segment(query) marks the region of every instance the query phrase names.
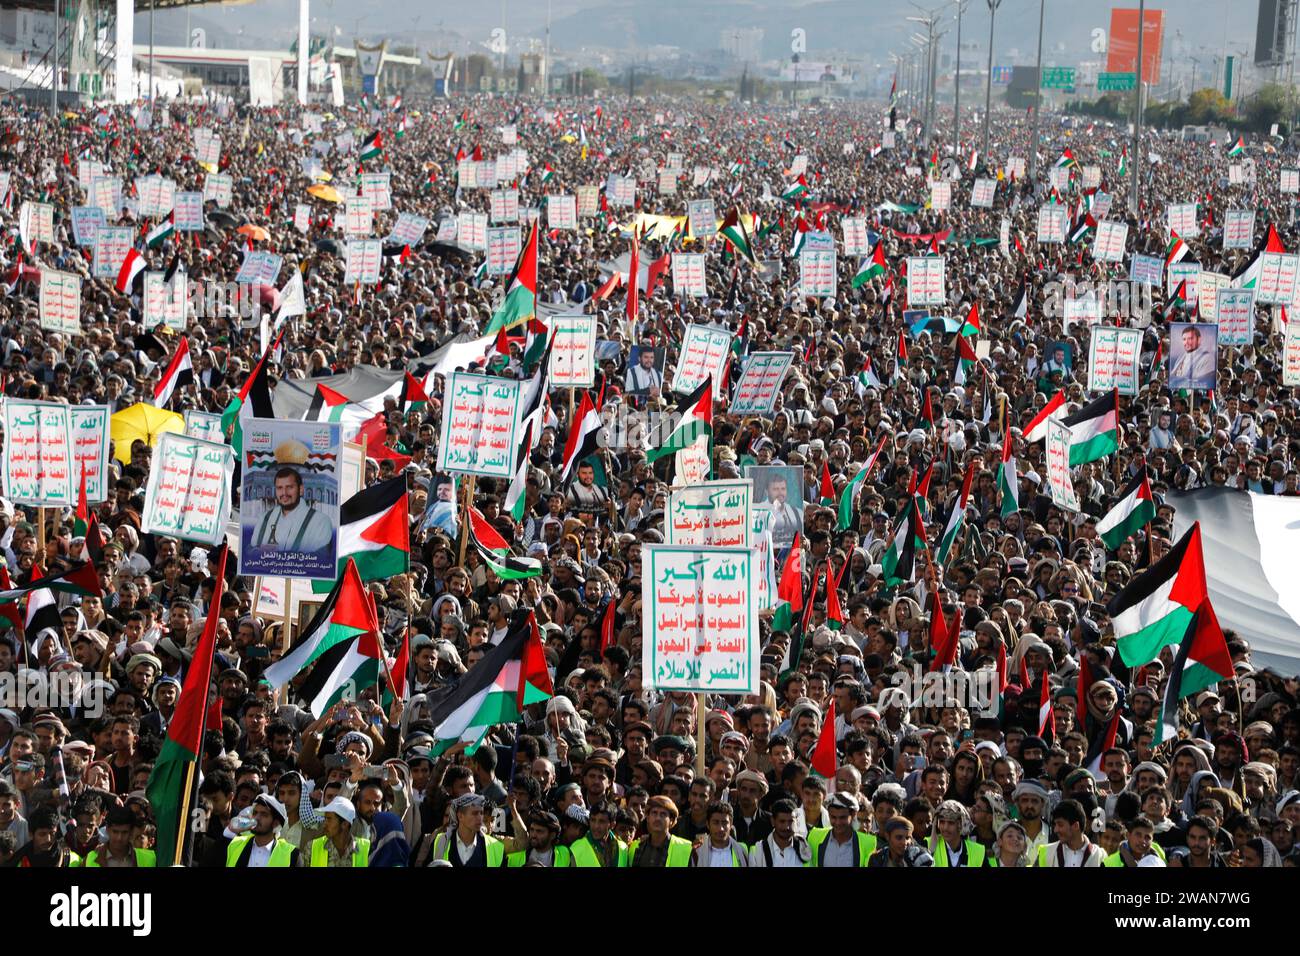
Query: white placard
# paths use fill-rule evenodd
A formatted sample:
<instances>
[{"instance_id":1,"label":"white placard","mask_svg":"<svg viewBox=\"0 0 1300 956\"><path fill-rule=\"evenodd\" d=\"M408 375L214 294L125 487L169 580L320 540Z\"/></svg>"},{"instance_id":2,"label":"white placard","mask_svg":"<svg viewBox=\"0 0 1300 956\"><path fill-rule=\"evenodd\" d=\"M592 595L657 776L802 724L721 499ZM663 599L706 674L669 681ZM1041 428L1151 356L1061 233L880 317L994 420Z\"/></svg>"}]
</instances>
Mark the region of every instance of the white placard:
<instances>
[{"instance_id":1,"label":"white placard","mask_svg":"<svg viewBox=\"0 0 1300 956\"><path fill-rule=\"evenodd\" d=\"M580 218L588 218L596 215L599 210L599 187L595 185L581 185L576 188L577 208L577 213Z\"/></svg>"},{"instance_id":2,"label":"white placard","mask_svg":"<svg viewBox=\"0 0 1300 956\"><path fill-rule=\"evenodd\" d=\"M1279 188L1281 193L1286 194L1295 194L1300 193L1300 169L1285 168L1280 169L1280 179Z\"/></svg>"},{"instance_id":3,"label":"white placard","mask_svg":"<svg viewBox=\"0 0 1300 956\"><path fill-rule=\"evenodd\" d=\"M1073 488L1069 464L1069 452L1071 431L1070 427L1055 419L1048 421L1048 431L1045 454L1047 481L1053 502L1059 506L1075 512L1079 511L1079 501Z\"/></svg>"},{"instance_id":4,"label":"white placard","mask_svg":"<svg viewBox=\"0 0 1300 956\"><path fill-rule=\"evenodd\" d=\"M122 264L133 245L135 231L132 227L104 226L97 231L93 263L92 275L97 278L117 279Z\"/></svg>"},{"instance_id":5,"label":"white placard","mask_svg":"<svg viewBox=\"0 0 1300 956\"><path fill-rule=\"evenodd\" d=\"M713 376L715 396L720 394L718 387L730 354L731 333L699 324L689 324L686 328L671 390L679 394L690 394L709 376Z\"/></svg>"},{"instance_id":6,"label":"white placard","mask_svg":"<svg viewBox=\"0 0 1300 956\"><path fill-rule=\"evenodd\" d=\"M1170 204L1167 208L1167 223L1170 230L1185 239L1199 235L1199 228L1196 211L1197 207L1195 203L1182 203L1180 204Z\"/></svg>"},{"instance_id":7,"label":"white placard","mask_svg":"<svg viewBox=\"0 0 1300 956\"><path fill-rule=\"evenodd\" d=\"M1117 262L1122 261L1128 234L1128 223L1109 220L1104 220L1098 223L1092 251L1093 258L1099 261L1106 261Z\"/></svg>"},{"instance_id":8,"label":"white placard","mask_svg":"<svg viewBox=\"0 0 1300 956\"><path fill-rule=\"evenodd\" d=\"M205 177L203 195L205 201L215 201L220 208L226 208L231 205L233 194L233 180L229 174L209 174Z\"/></svg>"},{"instance_id":9,"label":"white placard","mask_svg":"<svg viewBox=\"0 0 1300 956\"><path fill-rule=\"evenodd\" d=\"M519 226L507 226L503 227L488 227L487 232L487 275L505 275L511 272L518 258L521 245L521 231Z\"/></svg>"},{"instance_id":10,"label":"white placard","mask_svg":"<svg viewBox=\"0 0 1300 956\"><path fill-rule=\"evenodd\" d=\"M1068 211L1064 206L1057 204L1049 204L1040 207L1038 211L1037 232L1037 242L1042 243L1064 243L1068 226Z\"/></svg>"},{"instance_id":11,"label":"white placard","mask_svg":"<svg viewBox=\"0 0 1300 956\"><path fill-rule=\"evenodd\" d=\"M1297 255L1265 252L1261 254L1259 279L1256 285L1256 303L1261 304L1280 304L1290 307L1295 296L1297 273Z\"/></svg>"},{"instance_id":12,"label":"white placard","mask_svg":"<svg viewBox=\"0 0 1300 956\"><path fill-rule=\"evenodd\" d=\"M1216 293L1216 319L1218 327L1218 344L1225 346L1241 346L1251 344L1253 336L1255 289L1219 288Z\"/></svg>"},{"instance_id":13,"label":"white placard","mask_svg":"<svg viewBox=\"0 0 1300 956\"><path fill-rule=\"evenodd\" d=\"M522 381L453 371L447 383L437 463L439 471L495 477L512 477L518 444L517 433L521 417Z\"/></svg>"},{"instance_id":14,"label":"white placard","mask_svg":"<svg viewBox=\"0 0 1300 956\"><path fill-rule=\"evenodd\" d=\"M379 281L382 262L382 241L377 239L351 239L347 243L345 260L346 264L345 283L350 285L354 283L373 284Z\"/></svg>"},{"instance_id":15,"label":"white placard","mask_svg":"<svg viewBox=\"0 0 1300 956\"><path fill-rule=\"evenodd\" d=\"M950 181L940 180L930 182L930 206L933 211L940 212L947 212L951 206L952 190L952 185Z\"/></svg>"},{"instance_id":16,"label":"white placard","mask_svg":"<svg viewBox=\"0 0 1300 956\"><path fill-rule=\"evenodd\" d=\"M854 257L867 256L870 252L867 224L865 217L845 217L841 222L843 237L843 252L845 256Z\"/></svg>"},{"instance_id":17,"label":"white placard","mask_svg":"<svg viewBox=\"0 0 1300 956\"><path fill-rule=\"evenodd\" d=\"M1283 386L1300 386L1300 317L1288 321L1285 331L1284 345Z\"/></svg>"},{"instance_id":18,"label":"white placard","mask_svg":"<svg viewBox=\"0 0 1300 956\"><path fill-rule=\"evenodd\" d=\"M1098 326L1091 329L1088 364L1088 390L1095 392L1108 391L1113 388L1118 388L1121 395L1135 396L1138 392L1140 384L1140 363L1142 336L1142 330Z\"/></svg>"},{"instance_id":19,"label":"white placard","mask_svg":"<svg viewBox=\"0 0 1300 956\"><path fill-rule=\"evenodd\" d=\"M305 234L309 231L311 219L311 208L309 204L300 203L295 205L294 220L293 219L294 228L301 233Z\"/></svg>"},{"instance_id":20,"label":"white placard","mask_svg":"<svg viewBox=\"0 0 1300 956\"><path fill-rule=\"evenodd\" d=\"M705 481L692 485L675 486L671 489L664 518L667 544L747 548L751 546L753 484L751 478Z\"/></svg>"},{"instance_id":21,"label":"white placard","mask_svg":"<svg viewBox=\"0 0 1300 956\"><path fill-rule=\"evenodd\" d=\"M1217 321L1217 294L1219 289L1229 287L1231 282L1230 276L1219 273L1200 271L1195 284L1196 288L1200 314L1203 321Z\"/></svg>"},{"instance_id":22,"label":"white placard","mask_svg":"<svg viewBox=\"0 0 1300 956\"><path fill-rule=\"evenodd\" d=\"M996 191L996 181L988 178L975 179L972 189L971 206L977 208L992 208Z\"/></svg>"},{"instance_id":23,"label":"white placard","mask_svg":"<svg viewBox=\"0 0 1300 956\"><path fill-rule=\"evenodd\" d=\"M1256 215L1254 209L1228 209L1224 215L1223 239L1222 244L1223 249L1238 248L1251 248Z\"/></svg>"},{"instance_id":24,"label":"white placard","mask_svg":"<svg viewBox=\"0 0 1300 956\"><path fill-rule=\"evenodd\" d=\"M687 205L690 232L692 237L701 239L711 237L717 233L717 220L714 201L710 198L700 200L691 200Z\"/></svg>"},{"instance_id":25,"label":"white placard","mask_svg":"<svg viewBox=\"0 0 1300 956\"><path fill-rule=\"evenodd\" d=\"M907 290L909 307L946 304L946 258L941 256L927 256L923 257L907 257Z\"/></svg>"},{"instance_id":26,"label":"white placard","mask_svg":"<svg viewBox=\"0 0 1300 956\"><path fill-rule=\"evenodd\" d=\"M597 317L593 315L577 314L563 314L550 317L550 322L553 333L549 370L550 387L588 388L594 386L596 334Z\"/></svg>"},{"instance_id":27,"label":"white placard","mask_svg":"<svg viewBox=\"0 0 1300 956\"><path fill-rule=\"evenodd\" d=\"M42 329L69 335L80 335L81 277L72 273L42 270L40 278L39 301L40 324Z\"/></svg>"},{"instance_id":28,"label":"white placard","mask_svg":"<svg viewBox=\"0 0 1300 956\"><path fill-rule=\"evenodd\" d=\"M769 416L773 413L782 382L793 362L794 356L793 352L755 352L746 357L743 372L734 392L729 414Z\"/></svg>"},{"instance_id":29,"label":"white placard","mask_svg":"<svg viewBox=\"0 0 1300 956\"><path fill-rule=\"evenodd\" d=\"M155 445L146 491L142 531L215 546L225 539L230 510L230 493L234 468L234 449L221 441L211 441L181 433L170 432L162 434Z\"/></svg>"},{"instance_id":30,"label":"white placard","mask_svg":"<svg viewBox=\"0 0 1300 956\"><path fill-rule=\"evenodd\" d=\"M486 251L487 237L488 217L486 213L461 212L457 216L457 241L470 249L478 251Z\"/></svg>"},{"instance_id":31,"label":"white placard","mask_svg":"<svg viewBox=\"0 0 1300 956\"><path fill-rule=\"evenodd\" d=\"M673 292L675 296L703 297L707 296L706 281L705 256L701 253L673 253L671 261Z\"/></svg>"},{"instance_id":32,"label":"white placard","mask_svg":"<svg viewBox=\"0 0 1300 956\"><path fill-rule=\"evenodd\" d=\"M429 221L426 217L411 213L404 212L399 214L387 239L391 243L405 246L409 245L413 246L419 243L427 230Z\"/></svg>"},{"instance_id":33,"label":"white placard","mask_svg":"<svg viewBox=\"0 0 1300 956\"><path fill-rule=\"evenodd\" d=\"M546 196L546 208L547 224L550 229L557 229L572 230L577 228L577 209L575 196L571 194Z\"/></svg>"},{"instance_id":34,"label":"white placard","mask_svg":"<svg viewBox=\"0 0 1300 956\"><path fill-rule=\"evenodd\" d=\"M832 250L821 250L804 248L800 255L800 294L806 297L825 298L834 297L837 293L837 254Z\"/></svg>"},{"instance_id":35,"label":"white placard","mask_svg":"<svg viewBox=\"0 0 1300 956\"><path fill-rule=\"evenodd\" d=\"M179 232L201 232L206 226L203 193L198 191L183 191L174 193L174 229Z\"/></svg>"},{"instance_id":36,"label":"white placard","mask_svg":"<svg viewBox=\"0 0 1300 956\"><path fill-rule=\"evenodd\" d=\"M352 196L347 198L345 207L344 228L345 236L352 238L364 238L370 236L373 228L374 212L371 200L368 196Z\"/></svg>"},{"instance_id":37,"label":"white placard","mask_svg":"<svg viewBox=\"0 0 1300 956\"><path fill-rule=\"evenodd\" d=\"M502 190L493 190L490 194L490 221L495 224L519 222L519 191L515 189L506 189Z\"/></svg>"},{"instance_id":38,"label":"white placard","mask_svg":"<svg viewBox=\"0 0 1300 956\"><path fill-rule=\"evenodd\" d=\"M106 218L103 210L97 206L74 206L71 211L74 240L78 246L93 249L98 230L106 225Z\"/></svg>"}]
</instances>

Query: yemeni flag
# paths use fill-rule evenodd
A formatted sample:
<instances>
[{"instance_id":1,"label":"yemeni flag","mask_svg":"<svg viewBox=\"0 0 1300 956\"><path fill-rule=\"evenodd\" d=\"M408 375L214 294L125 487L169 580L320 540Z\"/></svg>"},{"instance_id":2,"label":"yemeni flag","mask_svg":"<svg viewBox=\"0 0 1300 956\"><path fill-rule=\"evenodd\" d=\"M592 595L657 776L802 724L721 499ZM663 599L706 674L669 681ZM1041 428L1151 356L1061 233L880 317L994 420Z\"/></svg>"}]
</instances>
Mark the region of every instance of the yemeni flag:
<instances>
[{"instance_id":1,"label":"yemeni flag","mask_svg":"<svg viewBox=\"0 0 1300 956\"><path fill-rule=\"evenodd\" d=\"M379 130L375 130L362 144L359 156L360 160L364 162L379 156L383 150L383 146L381 134Z\"/></svg>"},{"instance_id":2,"label":"yemeni flag","mask_svg":"<svg viewBox=\"0 0 1300 956\"><path fill-rule=\"evenodd\" d=\"M876 449L866 464L859 472L844 488L841 493L838 506L837 521L837 531L847 530L852 524L854 505L867 479L870 475L890 435L885 433L881 438Z\"/></svg>"},{"instance_id":3,"label":"yemeni flag","mask_svg":"<svg viewBox=\"0 0 1300 956\"><path fill-rule=\"evenodd\" d=\"M1070 467L1094 461L1116 452L1119 446L1118 431L1118 390L1114 388L1109 396L1104 394L1075 413L1060 420L1071 429L1069 457Z\"/></svg>"},{"instance_id":4,"label":"yemeni flag","mask_svg":"<svg viewBox=\"0 0 1300 956\"><path fill-rule=\"evenodd\" d=\"M1143 573L1136 577L1109 602L1107 610L1112 622L1122 660L1130 668L1142 666L1156 659L1165 646L1179 643L1185 636L1195 614L1207 597L1207 582L1201 543L1200 525L1197 521L1171 550Z\"/></svg>"},{"instance_id":5,"label":"yemeni flag","mask_svg":"<svg viewBox=\"0 0 1300 956\"><path fill-rule=\"evenodd\" d=\"M1183 239L1175 232L1171 229L1171 237L1165 252L1165 266L1167 270L1172 265L1180 261L1188 254L1189 250Z\"/></svg>"},{"instance_id":6,"label":"yemeni flag","mask_svg":"<svg viewBox=\"0 0 1300 956\"><path fill-rule=\"evenodd\" d=\"M711 445L713 434L712 376L705 379L692 393L680 401L677 407L677 424L663 444L646 452L646 461L651 464L666 455L688 448L702 436L707 436Z\"/></svg>"},{"instance_id":7,"label":"yemeni flag","mask_svg":"<svg viewBox=\"0 0 1300 956\"><path fill-rule=\"evenodd\" d=\"M154 391L154 407L165 408L176 390L191 385L195 381L189 346L187 337L181 337L177 349Z\"/></svg>"},{"instance_id":8,"label":"yemeni flag","mask_svg":"<svg viewBox=\"0 0 1300 956\"><path fill-rule=\"evenodd\" d=\"M802 612L804 605L802 566L802 551L800 535L797 531L792 545L786 557L776 590L777 603L772 625L773 631L791 632L797 615Z\"/></svg>"},{"instance_id":9,"label":"yemeni flag","mask_svg":"<svg viewBox=\"0 0 1300 956\"><path fill-rule=\"evenodd\" d=\"M997 483L1001 496L1000 516L1005 517L1019 509L1018 498L1019 490L1016 459L1013 452L1013 444L1010 429L1010 417L1008 416L1002 451L1002 462L999 470Z\"/></svg>"},{"instance_id":10,"label":"yemeni flag","mask_svg":"<svg viewBox=\"0 0 1300 956\"><path fill-rule=\"evenodd\" d=\"M1030 423L1024 434L1025 443L1030 443L1043 440L1047 437L1049 421L1064 418L1066 404L1063 390L1057 392Z\"/></svg>"},{"instance_id":11,"label":"yemeni flag","mask_svg":"<svg viewBox=\"0 0 1300 956\"><path fill-rule=\"evenodd\" d=\"M322 716L338 701L378 683L382 653L375 607L363 584L355 561L349 556L343 572L322 605L283 658L269 667L264 676L277 689L286 685L301 673L310 670L297 692L313 715Z\"/></svg>"},{"instance_id":12,"label":"yemeni flag","mask_svg":"<svg viewBox=\"0 0 1300 956\"><path fill-rule=\"evenodd\" d=\"M925 548L925 530L915 498L911 498L896 528L888 548L881 558L884 581L887 587L909 582L914 578L916 553Z\"/></svg>"},{"instance_id":13,"label":"yemeni flag","mask_svg":"<svg viewBox=\"0 0 1300 956\"><path fill-rule=\"evenodd\" d=\"M187 791L194 785L207 717L213 662L220 614L211 613L206 617L203 631L185 676L183 688L168 726L167 736L150 774L146 792L156 823L155 851L161 864L165 866L179 865L182 861L184 834L190 832L188 814L182 815L182 808L187 804ZM220 606L228 550L222 546L210 606Z\"/></svg>"},{"instance_id":14,"label":"yemeni flag","mask_svg":"<svg viewBox=\"0 0 1300 956\"><path fill-rule=\"evenodd\" d=\"M1221 681L1233 679L1235 672L1232 658L1211 603L1207 598L1196 612L1179 644L1164 693L1160 717L1156 729L1153 745L1177 737L1179 704L1181 699L1213 687Z\"/></svg>"},{"instance_id":15,"label":"yemeni flag","mask_svg":"<svg viewBox=\"0 0 1300 956\"><path fill-rule=\"evenodd\" d=\"M338 553L338 574L343 575L348 560L353 560L362 581L383 580L410 570L409 511L405 476L399 475L363 489L342 503L339 516ZM312 588L315 593L327 593L333 588L334 582L326 580L312 580Z\"/></svg>"},{"instance_id":16,"label":"yemeni flag","mask_svg":"<svg viewBox=\"0 0 1300 956\"><path fill-rule=\"evenodd\" d=\"M830 473L828 460L824 460L819 492L819 504L829 507L834 505L836 499L832 477Z\"/></svg>"},{"instance_id":17,"label":"yemeni flag","mask_svg":"<svg viewBox=\"0 0 1300 956\"><path fill-rule=\"evenodd\" d=\"M115 288L119 293L126 294L131 290L134 284L146 269L147 262L137 249L131 248L127 253L118 272L115 283Z\"/></svg>"},{"instance_id":18,"label":"yemeni flag","mask_svg":"<svg viewBox=\"0 0 1300 956\"><path fill-rule=\"evenodd\" d=\"M472 755L490 730L496 725L517 723L529 705L549 700L554 694L538 629L532 612L521 609L516 612L506 636L460 679L451 693L440 701L429 717L437 743L431 750L437 757L458 742L466 743L465 754Z\"/></svg>"},{"instance_id":19,"label":"yemeni flag","mask_svg":"<svg viewBox=\"0 0 1300 956\"><path fill-rule=\"evenodd\" d=\"M1105 780L1105 774L1102 769L1102 763L1105 753L1116 746L1120 717L1120 711L1117 707L1115 712L1104 728L1090 741L1089 750L1084 759L1084 765L1097 781Z\"/></svg>"},{"instance_id":20,"label":"yemeni flag","mask_svg":"<svg viewBox=\"0 0 1300 956\"><path fill-rule=\"evenodd\" d=\"M949 516L948 521L939 543L937 559L939 565L943 566L961 528L969 501L975 470L975 463L973 459L968 465L964 478L960 494Z\"/></svg>"},{"instance_id":21,"label":"yemeni flag","mask_svg":"<svg viewBox=\"0 0 1300 956\"><path fill-rule=\"evenodd\" d=\"M808 185L804 176L801 174L796 180L784 189L780 196L783 201L794 201L806 195L808 191Z\"/></svg>"},{"instance_id":22,"label":"yemeni flag","mask_svg":"<svg viewBox=\"0 0 1300 956\"><path fill-rule=\"evenodd\" d=\"M538 224L534 223L529 233L528 239L520 253L506 286L506 294L494 313L484 335L495 335L500 329L509 329L525 323L536 315L538 272Z\"/></svg>"},{"instance_id":23,"label":"yemeni flag","mask_svg":"<svg viewBox=\"0 0 1300 956\"><path fill-rule=\"evenodd\" d=\"M589 392L584 391L574 421L569 423L570 429L564 451L563 465L559 480L562 485L571 475L575 475L579 462L600 451L600 432L603 426L599 411L592 401Z\"/></svg>"},{"instance_id":24,"label":"yemeni flag","mask_svg":"<svg viewBox=\"0 0 1300 956\"><path fill-rule=\"evenodd\" d=\"M1235 144L1228 150L1226 155L1230 157L1235 157L1241 155L1244 151L1244 138L1239 135L1239 137Z\"/></svg>"},{"instance_id":25,"label":"yemeni flag","mask_svg":"<svg viewBox=\"0 0 1300 956\"><path fill-rule=\"evenodd\" d=\"M757 266L757 261L750 240L749 235L739 211L733 207L724 220L719 232L738 256L749 262L751 266Z\"/></svg>"},{"instance_id":26,"label":"yemeni flag","mask_svg":"<svg viewBox=\"0 0 1300 956\"><path fill-rule=\"evenodd\" d=\"M835 724L836 718L834 703L832 698L823 720L818 739L812 754L810 764L810 772L826 780L828 792L834 792L834 780L838 765Z\"/></svg>"},{"instance_id":27,"label":"yemeni flag","mask_svg":"<svg viewBox=\"0 0 1300 956\"><path fill-rule=\"evenodd\" d=\"M1108 549L1115 550L1128 538L1156 517L1156 507L1146 470L1144 469L1127 486L1118 502L1097 525L1096 529Z\"/></svg>"},{"instance_id":28,"label":"yemeni flag","mask_svg":"<svg viewBox=\"0 0 1300 956\"><path fill-rule=\"evenodd\" d=\"M471 505L468 509L469 517L469 540L480 557L501 580L519 580L540 576L541 564L537 559L514 556L509 544L483 514Z\"/></svg>"},{"instance_id":29,"label":"yemeni flag","mask_svg":"<svg viewBox=\"0 0 1300 956\"><path fill-rule=\"evenodd\" d=\"M152 227L146 235L146 245L150 248L158 248L175 233L174 218L174 212Z\"/></svg>"},{"instance_id":30,"label":"yemeni flag","mask_svg":"<svg viewBox=\"0 0 1300 956\"><path fill-rule=\"evenodd\" d=\"M851 286L857 288L878 277L883 277L886 273L888 268L883 252L883 238L874 247L871 257L864 259L859 271L852 277Z\"/></svg>"}]
</instances>

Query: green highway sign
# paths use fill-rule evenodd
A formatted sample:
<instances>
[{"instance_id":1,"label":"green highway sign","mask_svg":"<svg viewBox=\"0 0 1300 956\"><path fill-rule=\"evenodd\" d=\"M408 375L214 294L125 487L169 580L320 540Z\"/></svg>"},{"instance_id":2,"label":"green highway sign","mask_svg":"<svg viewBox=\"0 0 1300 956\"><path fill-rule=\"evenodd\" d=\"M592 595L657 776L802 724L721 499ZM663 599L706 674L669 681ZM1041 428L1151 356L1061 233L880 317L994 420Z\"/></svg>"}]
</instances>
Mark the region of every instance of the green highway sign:
<instances>
[{"instance_id":1,"label":"green highway sign","mask_svg":"<svg viewBox=\"0 0 1300 956\"><path fill-rule=\"evenodd\" d=\"M1134 89L1136 81L1135 72L1116 72L1112 73L1102 72L1098 74L1097 90L1102 91L1130 91Z\"/></svg>"},{"instance_id":2,"label":"green highway sign","mask_svg":"<svg viewBox=\"0 0 1300 956\"><path fill-rule=\"evenodd\" d=\"M1064 67L1047 67L1042 69L1042 88L1047 89L1069 89L1074 87L1075 77L1075 69Z\"/></svg>"}]
</instances>

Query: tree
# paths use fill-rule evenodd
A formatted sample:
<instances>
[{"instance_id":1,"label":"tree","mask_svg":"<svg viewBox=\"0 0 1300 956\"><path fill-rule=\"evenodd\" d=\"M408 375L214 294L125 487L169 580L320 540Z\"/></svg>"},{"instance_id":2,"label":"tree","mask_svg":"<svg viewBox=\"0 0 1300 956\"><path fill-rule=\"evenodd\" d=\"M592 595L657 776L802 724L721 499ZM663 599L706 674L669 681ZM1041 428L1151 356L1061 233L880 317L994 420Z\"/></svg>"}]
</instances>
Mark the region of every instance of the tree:
<instances>
[{"instance_id":1,"label":"tree","mask_svg":"<svg viewBox=\"0 0 1300 956\"><path fill-rule=\"evenodd\" d=\"M1195 125L1223 124L1228 121L1231 111L1231 103L1217 90L1210 87L1192 92L1188 99L1186 114L1186 122Z\"/></svg>"}]
</instances>

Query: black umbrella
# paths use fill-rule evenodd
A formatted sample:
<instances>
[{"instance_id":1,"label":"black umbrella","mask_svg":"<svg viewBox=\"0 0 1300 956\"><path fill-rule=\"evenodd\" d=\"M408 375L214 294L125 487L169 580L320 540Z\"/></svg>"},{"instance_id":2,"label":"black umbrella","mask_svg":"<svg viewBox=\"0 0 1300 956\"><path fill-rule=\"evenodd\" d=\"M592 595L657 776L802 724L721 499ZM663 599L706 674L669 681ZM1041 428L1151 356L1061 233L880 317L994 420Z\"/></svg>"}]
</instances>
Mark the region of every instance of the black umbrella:
<instances>
[{"instance_id":1,"label":"black umbrella","mask_svg":"<svg viewBox=\"0 0 1300 956\"><path fill-rule=\"evenodd\" d=\"M315 248L320 252L326 253L338 257L343 257L343 250L338 240L331 238L324 238L315 241Z\"/></svg>"},{"instance_id":2,"label":"black umbrella","mask_svg":"<svg viewBox=\"0 0 1300 956\"><path fill-rule=\"evenodd\" d=\"M242 223L240 218L224 210L218 209L207 213L207 221L223 229L231 229L238 228Z\"/></svg>"}]
</instances>

